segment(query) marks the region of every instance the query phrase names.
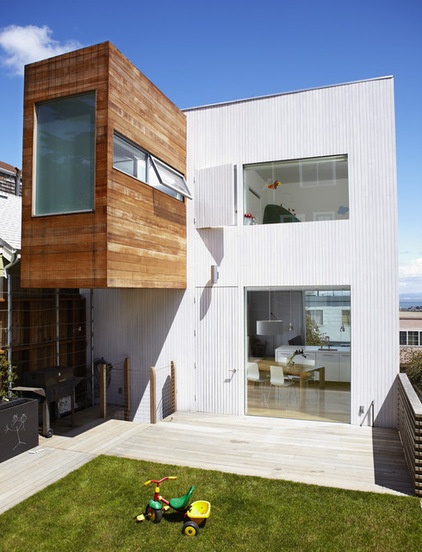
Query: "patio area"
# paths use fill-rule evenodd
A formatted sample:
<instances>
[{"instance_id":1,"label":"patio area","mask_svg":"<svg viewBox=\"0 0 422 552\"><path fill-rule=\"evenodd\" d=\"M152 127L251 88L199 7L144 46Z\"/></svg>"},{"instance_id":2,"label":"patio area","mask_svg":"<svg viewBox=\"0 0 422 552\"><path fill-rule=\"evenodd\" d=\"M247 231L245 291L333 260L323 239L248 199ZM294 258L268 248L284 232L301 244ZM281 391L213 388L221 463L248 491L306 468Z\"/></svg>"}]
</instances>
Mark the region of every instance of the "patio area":
<instances>
[{"instance_id":1,"label":"patio area","mask_svg":"<svg viewBox=\"0 0 422 552\"><path fill-rule=\"evenodd\" d=\"M65 417L55 429L55 434L50 440L40 436L39 446L1 464L0 477L0 514L6 510L101 454L249 475L355 490L413 496L414 492L397 430L392 429L359 427L342 424L246 416L238 417L200 413L177 412L156 425L135 423L112 419L99 420L95 411L85 412L76 413L76 425L72 429Z\"/></svg>"}]
</instances>

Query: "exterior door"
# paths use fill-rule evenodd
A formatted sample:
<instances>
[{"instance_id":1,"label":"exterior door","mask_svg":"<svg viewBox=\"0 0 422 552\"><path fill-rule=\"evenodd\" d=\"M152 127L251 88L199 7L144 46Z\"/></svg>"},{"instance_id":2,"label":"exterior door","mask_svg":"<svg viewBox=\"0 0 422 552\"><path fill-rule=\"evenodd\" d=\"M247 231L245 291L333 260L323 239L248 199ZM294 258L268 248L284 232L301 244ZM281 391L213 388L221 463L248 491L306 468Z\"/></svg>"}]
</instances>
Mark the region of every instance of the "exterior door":
<instances>
[{"instance_id":1,"label":"exterior door","mask_svg":"<svg viewBox=\"0 0 422 552\"><path fill-rule=\"evenodd\" d=\"M197 411L235 415L240 415L243 402L241 382L242 378L239 368L239 353L243 326L239 314L237 288L227 287L196 288L196 302L197 322L195 334L195 345L196 401Z\"/></svg>"}]
</instances>

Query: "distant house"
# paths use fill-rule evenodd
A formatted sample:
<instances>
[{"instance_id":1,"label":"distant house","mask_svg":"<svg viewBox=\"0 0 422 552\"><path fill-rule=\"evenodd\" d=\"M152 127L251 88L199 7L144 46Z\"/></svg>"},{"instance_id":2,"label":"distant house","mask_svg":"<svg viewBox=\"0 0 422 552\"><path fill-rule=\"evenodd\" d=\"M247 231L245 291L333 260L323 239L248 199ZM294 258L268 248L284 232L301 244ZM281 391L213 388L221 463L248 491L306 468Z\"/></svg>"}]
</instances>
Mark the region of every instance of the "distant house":
<instances>
[{"instance_id":1,"label":"distant house","mask_svg":"<svg viewBox=\"0 0 422 552\"><path fill-rule=\"evenodd\" d=\"M422 311L414 310L416 311L408 311L400 310L400 346L418 347L422 347Z\"/></svg>"},{"instance_id":2,"label":"distant house","mask_svg":"<svg viewBox=\"0 0 422 552\"><path fill-rule=\"evenodd\" d=\"M10 193L15 195L20 196L22 191L21 188L21 173L20 169L13 166L7 163L0 161L0 191Z\"/></svg>"},{"instance_id":3,"label":"distant house","mask_svg":"<svg viewBox=\"0 0 422 552\"><path fill-rule=\"evenodd\" d=\"M396 379L399 367L398 321L397 216L393 79L389 77L180 110L109 42L26 66L25 78L22 282L26 288L84 287L92 302L94 345L88 356L106 358L111 361L131 357L131 420L149 420L149 367L177 363L178 409L237 415L277 416L394 427L396 423ZM294 393L271 384L271 365L284 366ZM284 359L302 349L309 364L296 362L304 371L297 371ZM117 397L122 388L112 379L110 387ZM248 371L252 364L259 370L253 382Z\"/></svg>"},{"instance_id":4,"label":"distant house","mask_svg":"<svg viewBox=\"0 0 422 552\"><path fill-rule=\"evenodd\" d=\"M19 169L15 169L6 163L0 161L0 348L6 346L7 342L7 293L8 287L7 282L11 277L10 272L19 264L21 249L21 214L22 200L20 194L20 190L21 178Z\"/></svg>"}]
</instances>

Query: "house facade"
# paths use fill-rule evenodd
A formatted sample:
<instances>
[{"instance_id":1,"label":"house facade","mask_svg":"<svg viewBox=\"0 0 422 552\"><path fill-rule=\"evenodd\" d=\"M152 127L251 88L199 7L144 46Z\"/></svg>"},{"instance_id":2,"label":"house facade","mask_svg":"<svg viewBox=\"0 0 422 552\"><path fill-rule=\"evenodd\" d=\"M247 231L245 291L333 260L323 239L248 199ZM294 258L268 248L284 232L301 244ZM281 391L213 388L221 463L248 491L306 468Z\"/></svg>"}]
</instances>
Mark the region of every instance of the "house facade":
<instances>
[{"instance_id":1,"label":"house facade","mask_svg":"<svg viewBox=\"0 0 422 552\"><path fill-rule=\"evenodd\" d=\"M113 213L115 229L130 210L130 223L126 230L135 233L145 219L150 220L149 233L161 237L161 244L142 242L146 257L127 242L126 249L106 231L100 237L101 247L109 253L110 271L118 272L120 264L136 271L137 263L125 263L125 253L138 255L138 264L148 271L150 257L178 245L177 226L187 245L173 265L164 263L155 267L152 286L134 276L118 281L106 277L97 282L74 278L75 285L85 288L92 304L94 341L91 355L115 362L129 356L131 363L131 420L149 420L149 368L175 362L177 369L177 405L182 410L238 415L277 416L391 427L396 425L396 379L399 364L398 323L397 217L393 78L389 77L188 109L175 118L186 123L186 166L159 152L158 144L173 152L183 151L183 123L177 127L178 147L166 130L174 119L165 116L166 100L140 108L151 91L138 71L124 61L131 78L131 117L125 111L125 86L114 87L115 101L109 103L115 116L103 121L101 136L108 135L108 155L97 160L95 187L107 182L99 207L114 199L105 210L104 225ZM23 254L27 238L34 260L40 233L61 224L62 213L34 213L34 190L24 193ZM172 194L146 181L145 172L139 179L133 167L139 164L139 151L151 156L178 178ZM271 379L272 365L283 365L291 389L276 388ZM144 118L151 120L149 147L142 143ZM312 362L300 373L285 362L297 351L296 366ZM26 142L24 167L34 167L34 155ZM178 263L187 280L168 278ZM251 364L258 367L258 379L251 382L247 372ZM39 285L31 274L35 266L26 268L27 285ZM134 199L148 197L141 211L133 208ZM88 210L92 219L97 215L97 195ZM57 87L54 98L70 95ZM60 277L49 284L60 288ZM107 45L112 57L122 57ZM54 82L54 68L50 60L51 78ZM47 99L39 94L36 105ZM67 225L74 214L66 214ZM28 70L29 87L33 78ZM95 224L90 227L95 237Z\"/></svg>"}]
</instances>

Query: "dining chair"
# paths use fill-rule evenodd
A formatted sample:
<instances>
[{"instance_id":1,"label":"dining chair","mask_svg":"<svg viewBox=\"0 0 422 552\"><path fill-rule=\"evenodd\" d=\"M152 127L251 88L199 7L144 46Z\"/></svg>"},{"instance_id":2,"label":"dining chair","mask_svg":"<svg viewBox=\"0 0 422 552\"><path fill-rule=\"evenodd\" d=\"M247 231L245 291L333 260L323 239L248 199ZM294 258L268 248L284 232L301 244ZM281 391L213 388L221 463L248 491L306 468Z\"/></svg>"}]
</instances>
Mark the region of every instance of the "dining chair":
<instances>
[{"instance_id":1,"label":"dining chair","mask_svg":"<svg viewBox=\"0 0 422 552\"><path fill-rule=\"evenodd\" d=\"M247 362L247 380L261 387L260 391L261 401L263 403L266 405L268 404L268 395L265 390L264 384L268 383L268 378L261 377L259 370L258 364L255 362Z\"/></svg>"},{"instance_id":2,"label":"dining chair","mask_svg":"<svg viewBox=\"0 0 422 552\"><path fill-rule=\"evenodd\" d=\"M278 389L278 394L280 397L280 388L290 388L295 385L293 379L289 376L284 376L284 371L282 366L276 366L270 365L270 388L273 387ZM288 398L289 400L291 389L289 389Z\"/></svg>"},{"instance_id":3,"label":"dining chair","mask_svg":"<svg viewBox=\"0 0 422 552\"><path fill-rule=\"evenodd\" d=\"M248 362L247 365L247 380L252 382L259 383L264 383L266 382L266 378L261 378L259 370L258 363L254 362Z\"/></svg>"}]
</instances>

